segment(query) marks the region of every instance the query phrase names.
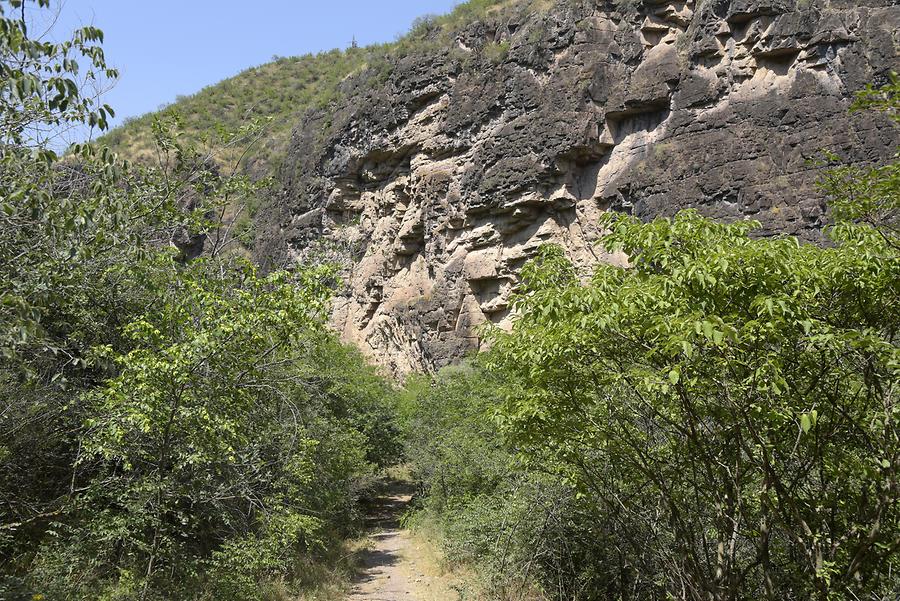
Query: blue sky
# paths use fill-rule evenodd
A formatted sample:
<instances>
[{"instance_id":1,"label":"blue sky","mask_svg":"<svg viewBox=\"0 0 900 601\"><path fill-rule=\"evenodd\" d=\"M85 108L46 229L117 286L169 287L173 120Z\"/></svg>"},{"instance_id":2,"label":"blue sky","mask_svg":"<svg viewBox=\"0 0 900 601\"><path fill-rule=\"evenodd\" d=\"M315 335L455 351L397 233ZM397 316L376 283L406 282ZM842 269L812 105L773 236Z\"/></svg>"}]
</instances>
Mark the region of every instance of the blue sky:
<instances>
[{"instance_id":1,"label":"blue sky","mask_svg":"<svg viewBox=\"0 0 900 601\"><path fill-rule=\"evenodd\" d=\"M120 79L104 98L116 111L115 125L124 118L152 111L182 95L190 94L252 66L267 62L275 55L290 56L348 46L354 36L360 45L390 41L408 30L415 16L448 13L459 0L167 0L60 0L57 5L62 9L54 30L58 34L89 23L100 28L105 32L104 48L108 60L121 71Z\"/></svg>"}]
</instances>

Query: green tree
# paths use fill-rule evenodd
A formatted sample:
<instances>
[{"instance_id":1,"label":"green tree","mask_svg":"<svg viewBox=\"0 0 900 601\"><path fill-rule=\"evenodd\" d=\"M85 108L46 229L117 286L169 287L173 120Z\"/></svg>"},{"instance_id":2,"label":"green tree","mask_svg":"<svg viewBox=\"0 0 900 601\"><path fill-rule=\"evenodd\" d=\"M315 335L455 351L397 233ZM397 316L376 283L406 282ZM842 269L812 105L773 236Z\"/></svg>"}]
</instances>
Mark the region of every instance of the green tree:
<instances>
[{"instance_id":1,"label":"green tree","mask_svg":"<svg viewBox=\"0 0 900 601\"><path fill-rule=\"evenodd\" d=\"M77 589L96 568L100 579L111 565L121 571L116 581L142 582L143 589L170 587L173 572L185 583L197 566L189 560L235 536L241 537L297 499L281 498L292 476L309 480L316 442L308 434L310 410L299 407L301 388L286 388L286 383L303 380L296 363L325 337L320 316L329 294L320 274L311 274L289 284L281 274L259 279L249 267L225 270L201 260L177 270L165 255L152 259L147 269L128 271L155 290L153 307L124 327L130 348L117 351L110 346L95 348L99 361L112 361L117 376L87 394L90 416L77 463L87 482L76 480L75 486L86 490L76 501L86 520L75 536L76 548L48 556L52 573L58 560L88 564L72 573L77 582L63 581L56 594ZM319 534L320 519L308 515L295 535L310 545ZM163 582L153 582L158 572L164 573Z\"/></svg>"},{"instance_id":2,"label":"green tree","mask_svg":"<svg viewBox=\"0 0 900 601\"><path fill-rule=\"evenodd\" d=\"M716 224L687 211L672 220L658 219L647 225L615 213L605 220L607 249L624 251L632 258L629 269L603 266L583 285L558 249L549 248L523 272L526 283L515 304L520 315L511 334L493 333L489 363L510 376L511 388L501 416L503 427L531 455L549 446L585 494L624 525L608 560L619 568L620 589L635 587L647 598L727 599L750 598L842 598L849 590L859 596L896 594L895 574L900 556L900 506L897 384L900 355L897 346L900 263L893 248L866 225L835 230L835 247L821 248L788 238L754 239L747 235L755 223Z\"/></svg>"},{"instance_id":3,"label":"green tree","mask_svg":"<svg viewBox=\"0 0 900 601\"><path fill-rule=\"evenodd\" d=\"M47 0L31 3L13 1L0 3L0 390L0 514L0 549L29 548L20 537L44 530L48 521L60 515L71 488L72 465L82 415L80 403L73 403L70 391L98 377L87 365L86 352L94 342L113 339L117 321L129 306L105 272L133 244L133 197L116 184L124 179L124 170L111 153L78 147L72 157L62 161L48 145L50 136L69 127L105 127L110 110L80 92L82 80L116 76L106 65L99 43L103 34L94 28L80 29L67 42L51 43L28 37L25 10L46 8Z\"/></svg>"}]
</instances>

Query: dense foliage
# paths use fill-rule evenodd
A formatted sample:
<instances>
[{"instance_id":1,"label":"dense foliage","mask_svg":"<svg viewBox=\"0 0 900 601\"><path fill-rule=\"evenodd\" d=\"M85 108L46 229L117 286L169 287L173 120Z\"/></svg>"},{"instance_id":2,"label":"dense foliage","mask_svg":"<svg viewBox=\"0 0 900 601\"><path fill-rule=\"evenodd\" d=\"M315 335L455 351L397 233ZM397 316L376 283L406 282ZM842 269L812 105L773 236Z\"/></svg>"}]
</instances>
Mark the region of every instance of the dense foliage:
<instances>
[{"instance_id":1,"label":"dense foliage","mask_svg":"<svg viewBox=\"0 0 900 601\"><path fill-rule=\"evenodd\" d=\"M105 129L112 110L84 91L94 82L117 75L104 62L101 31L86 27L61 44L30 38L26 13L47 8L48 0L0 0L0 599L272 599L301 594L314 569L357 524L357 502L375 469L407 457L419 486L415 524L437 530L451 563L476 564L485 579L479 592L494 598L743 600L748 599L895 599L900 593L900 442L898 399L900 274L897 161L869 167L834 167L822 180L835 219L828 244L816 246L785 237L754 238L754 223L718 224L689 211L645 224L619 213L606 216L604 246L630 256L628 268L601 265L592 274L578 273L559 248L548 247L523 270L512 331L488 330L490 349L470 364L410 380L402 395L327 329L325 319L336 274L326 265L264 275L242 258L235 237L234 207L255 205L266 183L239 175L245 147L262 135L265 120L213 125L232 110L191 112L216 133L201 145L176 114L141 121L154 165L131 165L101 146L76 146L60 157L51 149L58 134L72 127ZM502 3L478 0L443 18L422 20L397 48L424 46L478 12L496 10ZM898 121L900 79L862 92L853 110L877 110ZM333 84L358 63L337 52L326 79ZM305 102L319 102L313 80L296 91Z\"/></svg>"},{"instance_id":2,"label":"dense foliage","mask_svg":"<svg viewBox=\"0 0 900 601\"><path fill-rule=\"evenodd\" d=\"M634 261L631 269L602 268L583 286L560 255L549 250L527 275L529 284L519 302L522 316L511 336L496 336L492 359L499 370L509 370L513 387L503 411L505 429L531 454L552 453L569 471L568 476L606 512L615 514L619 532L606 560L609 579L650 599L672 594L688 598L828 598L850 590L861 596L896 592L898 512L897 347L898 263L885 244L869 232L856 232L834 248L823 249L789 239L753 240L747 237L748 224L718 225L689 214L644 225L626 218L610 219L609 248L624 248Z\"/></svg>"},{"instance_id":3,"label":"dense foliage","mask_svg":"<svg viewBox=\"0 0 900 601\"><path fill-rule=\"evenodd\" d=\"M499 435L492 416L501 407L503 380L476 365L444 369L431 380L421 379L408 382L401 413L407 444L407 455L420 491L410 524L439 541L449 566L476 567L477 577L466 583L464 598L522 599L527 598L581 599L604 591L602 568L603 552L612 533L605 531L606 524L556 470L557 463L546 456L537 461L522 456Z\"/></svg>"},{"instance_id":4,"label":"dense foliage","mask_svg":"<svg viewBox=\"0 0 900 601\"><path fill-rule=\"evenodd\" d=\"M46 8L47 0L0 2L0 328L0 599L150 599L193 598L254 599L305 584L311 563L328 554L356 524L356 499L374 468L395 461L399 452L392 422L392 387L323 327L334 276L327 267L261 275L234 252L233 233L222 218L227 207L253 201L259 186L228 172L184 139L176 118L154 120L152 130L157 160L153 167L132 166L102 147L75 147L61 158L51 149L54 136L70 127L104 127L112 110L85 93L85 82L116 74L105 66L99 30L87 27L60 44L32 40L28 33L28 13ZM219 137L229 144L252 138L255 123Z\"/></svg>"}]
</instances>

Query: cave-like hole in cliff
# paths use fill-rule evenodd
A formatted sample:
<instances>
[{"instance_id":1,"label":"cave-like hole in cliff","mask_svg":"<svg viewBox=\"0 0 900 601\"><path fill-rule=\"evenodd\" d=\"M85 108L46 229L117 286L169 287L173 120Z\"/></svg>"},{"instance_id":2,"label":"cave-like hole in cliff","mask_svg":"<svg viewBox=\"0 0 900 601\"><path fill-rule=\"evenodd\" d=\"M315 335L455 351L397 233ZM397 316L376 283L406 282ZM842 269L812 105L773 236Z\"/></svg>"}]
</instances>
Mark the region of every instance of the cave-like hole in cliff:
<instances>
[{"instance_id":1,"label":"cave-like hole in cliff","mask_svg":"<svg viewBox=\"0 0 900 601\"><path fill-rule=\"evenodd\" d=\"M794 64L799 56L800 50L793 48L784 48L756 55L756 59L758 68L766 69L780 76L787 75L790 69Z\"/></svg>"},{"instance_id":2,"label":"cave-like hole in cliff","mask_svg":"<svg viewBox=\"0 0 900 601\"><path fill-rule=\"evenodd\" d=\"M669 118L670 112L667 99L650 104L627 109L623 111L606 113L607 126L615 144L619 144L628 136L636 133L653 131Z\"/></svg>"},{"instance_id":3,"label":"cave-like hole in cliff","mask_svg":"<svg viewBox=\"0 0 900 601\"><path fill-rule=\"evenodd\" d=\"M570 182L568 186L568 191L577 200L586 200L594 197L597 191L598 177L600 170L607 160L609 155L608 154L603 157L588 163L580 164L575 162L572 166Z\"/></svg>"},{"instance_id":4,"label":"cave-like hole in cliff","mask_svg":"<svg viewBox=\"0 0 900 601\"><path fill-rule=\"evenodd\" d=\"M399 174L408 174L410 170L410 163L415 150L414 146L405 146L395 149L375 149L366 154L359 162L359 166L355 174L355 185L360 190L375 190L383 186L385 182L395 179Z\"/></svg>"},{"instance_id":5,"label":"cave-like hole in cliff","mask_svg":"<svg viewBox=\"0 0 900 601\"><path fill-rule=\"evenodd\" d=\"M568 192L577 200L592 198L596 192L597 184L597 177L600 170L607 161L614 146L610 143L598 143L574 147L559 157L558 168L569 175L566 182Z\"/></svg>"},{"instance_id":6,"label":"cave-like hole in cliff","mask_svg":"<svg viewBox=\"0 0 900 601\"><path fill-rule=\"evenodd\" d=\"M668 33L668 29L643 29L641 32L642 40L646 46L651 47L657 46Z\"/></svg>"},{"instance_id":7,"label":"cave-like hole in cliff","mask_svg":"<svg viewBox=\"0 0 900 601\"><path fill-rule=\"evenodd\" d=\"M470 289L485 316L493 320L492 316L498 313L506 312L508 308L508 304L502 294L502 287L508 282L508 278L504 277L494 277L490 278L477 279L469 281ZM503 319L501 316L498 321Z\"/></svg>"},{"instance_id":8,"label":"cave-like hole in cliff","mask_svg":"<svg viewBox=\"0 0 900 601\"><path fill-rule=\"evenodd\" d=\"M362 211L358 209L343 209L339 210L333 209L328 209L326 212L328 219L334 227L341 227L359 225L362 215Z\"/></svg>"}]
</instances>

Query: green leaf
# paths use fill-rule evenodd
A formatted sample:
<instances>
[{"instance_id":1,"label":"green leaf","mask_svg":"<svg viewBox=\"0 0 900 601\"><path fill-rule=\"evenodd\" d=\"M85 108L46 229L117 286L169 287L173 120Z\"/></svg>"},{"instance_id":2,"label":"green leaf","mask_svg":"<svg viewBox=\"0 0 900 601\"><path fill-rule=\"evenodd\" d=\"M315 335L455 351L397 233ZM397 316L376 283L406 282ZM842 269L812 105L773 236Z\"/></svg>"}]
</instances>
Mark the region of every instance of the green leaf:
<instances>
[{"instance_id":1,"label":"green leaf","mask_svg":"<svg viewBox=\"0 0 900 601\"><path fill-rule=\"evenodd\" d=\"M680 379L680 372L677 368L670 371L668 375L669 381L674 385L678 383Z\"/></svg>"}]
</instances>

